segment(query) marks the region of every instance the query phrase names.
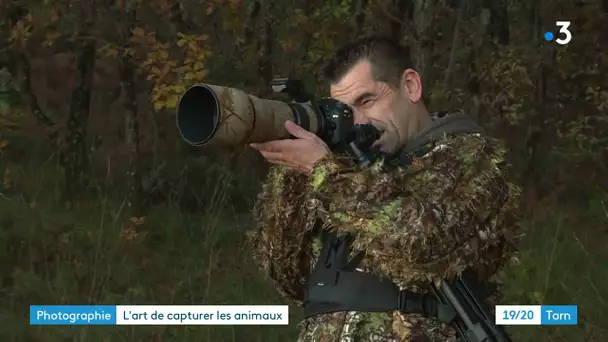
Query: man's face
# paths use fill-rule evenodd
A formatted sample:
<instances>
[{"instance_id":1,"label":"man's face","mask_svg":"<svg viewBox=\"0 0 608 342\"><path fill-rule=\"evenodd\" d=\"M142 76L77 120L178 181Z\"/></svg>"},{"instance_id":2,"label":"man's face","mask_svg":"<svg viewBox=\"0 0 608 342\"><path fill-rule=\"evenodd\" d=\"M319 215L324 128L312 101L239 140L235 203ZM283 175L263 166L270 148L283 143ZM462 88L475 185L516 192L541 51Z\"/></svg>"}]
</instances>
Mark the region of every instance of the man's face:
<instances>
[{"instance_id":1,"label":"man's face","mask_svg":"<svg viewBox=\"0 0 608 342\"><path fill-rule=\"evenodd\" d=\"M350 106L353 110L356 124L371 124L381 131L381 136L372 148L387 153L394 153L406 142L412 129L412 119L416 121L415 112L416 108L415 104L421 100L421 92L420 79L417 73L411 69L405 70L400 88L395 89L386 83L377 81L373 77L371 64L364 60L357 64L340 80L330 86L330 92L332 97Z\"/></svg>"}]
</instances>

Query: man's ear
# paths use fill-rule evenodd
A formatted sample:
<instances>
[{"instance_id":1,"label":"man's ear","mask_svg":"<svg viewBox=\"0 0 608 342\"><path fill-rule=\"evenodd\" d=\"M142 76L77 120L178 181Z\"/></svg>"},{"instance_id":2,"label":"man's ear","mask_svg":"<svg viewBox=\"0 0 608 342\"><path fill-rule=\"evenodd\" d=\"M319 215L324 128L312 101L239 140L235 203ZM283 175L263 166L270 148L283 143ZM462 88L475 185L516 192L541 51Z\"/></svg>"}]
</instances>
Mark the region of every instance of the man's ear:
<instances>
[{"instance_id":1,"label":"man's ear","mask_svg":"<svg viewBox=\"0 0 608 342\"><path fill-rule=\"evenodd\" d=\"M401 84L401 89L403 93L411 102L415 104L422 100L422 94L423 96L422 88L422 84L420 75L415 70L411 69L407 69L402 73Z\"/></svg>"}]
</instances>

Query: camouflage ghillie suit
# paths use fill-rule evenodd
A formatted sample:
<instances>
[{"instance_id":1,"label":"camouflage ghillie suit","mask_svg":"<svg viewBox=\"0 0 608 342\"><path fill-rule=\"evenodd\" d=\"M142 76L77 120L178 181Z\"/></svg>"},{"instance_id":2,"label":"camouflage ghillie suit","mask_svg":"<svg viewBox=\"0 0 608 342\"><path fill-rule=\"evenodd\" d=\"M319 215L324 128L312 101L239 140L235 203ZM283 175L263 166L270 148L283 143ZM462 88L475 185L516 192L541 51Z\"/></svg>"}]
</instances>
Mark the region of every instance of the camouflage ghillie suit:
<instances>
[{"instance_id":1,"label":"camouflage ghillie suit","mask_svg":"<svg viewBox=\"0 0 608 342\"><path fill-rule=\"evenodd\" d=\"M303 175L284 167L273 167L254 210L259 230L253 235L255 259L262 269L274 282L282 295L302 303L309 276L320 250L319 234L322 229L355 235L352 252L365 252L360 270L391 278L402 289L423 293L430 283L452 278L466 269L474 269L487 280L514 252L513 244L518 238L517 209L519 190L505 180L505 151L496 141L478 134L456 134L436 140L425 146L427 153L413 160L410 166L397 165L387 171L382 169L382 160L367 168L360 168L352 164L349 158L331 155L322 160L310 175ZM455 341L455 330L435 320L396 311L387 313L341 312L318 315L304 320L300 325L301 332L298 341Z\"/></svg>"}]
</instances>

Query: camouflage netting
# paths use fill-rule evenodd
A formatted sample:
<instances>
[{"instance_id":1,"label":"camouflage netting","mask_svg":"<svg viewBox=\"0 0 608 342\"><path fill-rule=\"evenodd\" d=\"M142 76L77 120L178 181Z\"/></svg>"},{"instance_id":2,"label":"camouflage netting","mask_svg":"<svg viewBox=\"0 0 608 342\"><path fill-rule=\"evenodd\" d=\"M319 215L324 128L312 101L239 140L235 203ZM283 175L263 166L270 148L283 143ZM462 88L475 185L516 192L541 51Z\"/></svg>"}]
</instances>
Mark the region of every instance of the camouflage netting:
<instances>
[{"instance_id":1,"label":"camouflage netting","mask_svg":"<svg viewBox=\"0 0 608 342\"><path fill-rule=\"evenodd\" d=\"M452 278L467 269L474 269L481 278L488 279L507 261L513 256L515 244L520 237L518 220L519 189L505 180L506 172L505 151L497 142L479 135L470 134L453 136L434 143L429 152L406 167L399 166L386 173L379 163L365 169L359 169L344 158L330 156L320 162L311 175L304 176L282 167L273 168L255 209L259 229L253 237L256 260L267 275L274 280L282 294L298 301L302 300L307 277L318 253L315 240L321 228L355 235L354 250L366 252L362 267L367 271L389 277L403 289L424 291L424 284ZM427 337L439 336L437 326L411 315L398 320L390 314L338 313L316 317L303 323L302 340L318 340L319 336L339 338L330 332L336 329L311 328L310 324L321 321L346 323L354 317L369 323L367 316L374 316L376 326L393 327L385 331L397 340L404 338L403 330L411 334L422 329ZM317 337L305 338L313 329ZM390 340L385 333L383 341ZM441 334L450 335L448 329Z\"/></svg>"}]
</instances>

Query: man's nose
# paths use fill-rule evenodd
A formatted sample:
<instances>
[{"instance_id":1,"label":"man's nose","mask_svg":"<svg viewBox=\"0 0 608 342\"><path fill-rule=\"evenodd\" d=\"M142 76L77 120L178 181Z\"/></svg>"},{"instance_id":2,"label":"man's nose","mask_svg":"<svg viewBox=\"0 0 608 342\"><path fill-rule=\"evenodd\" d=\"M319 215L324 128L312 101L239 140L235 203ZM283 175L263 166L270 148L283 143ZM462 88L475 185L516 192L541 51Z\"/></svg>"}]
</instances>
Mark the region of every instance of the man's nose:
<instances>
[{"instance_id":1,"label":"man's nose","mask_svg":"<svg viewBox=\"0 0 608 342\"><path fill-rule=\"evenodd\" d=\"M361 124L359 125L370 124L371 122L371 120L361 113L359 111L355 110L354 113L354 124Z\"/></svg>"}]
</instances>

